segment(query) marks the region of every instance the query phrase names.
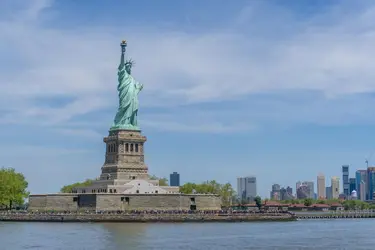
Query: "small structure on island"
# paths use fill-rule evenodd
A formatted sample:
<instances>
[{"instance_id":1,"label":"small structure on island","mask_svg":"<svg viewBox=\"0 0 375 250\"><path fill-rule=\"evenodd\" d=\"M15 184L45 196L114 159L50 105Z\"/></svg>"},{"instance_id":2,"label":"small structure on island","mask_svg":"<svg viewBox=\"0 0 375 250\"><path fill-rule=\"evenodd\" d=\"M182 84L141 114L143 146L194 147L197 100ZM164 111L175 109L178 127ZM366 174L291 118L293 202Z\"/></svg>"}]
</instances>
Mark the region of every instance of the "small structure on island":
<instances>
[{"instance_id":1,"label":"small structure on island","mask_svg":"<svg viewBox=\"0 0 375 250\"><path fill-rule=\"evenodd\" d=\"M353 200L357 200L358 198L357 192L358 191L354 190L351 192L350 199Z\"/></svg>"},{"instance_id":2,"label":"small structure on island","mask_svg":"<svg viewBox=\"0 0 375 250\"><path fill-rule=\"evenodd\" d=\"M44 210L67 211L87 210L104 211L145 210L216 210L221 209L221 200L218 195L210 194L180 194L178 186L159 186L159 181L150 179L144 155L144 145L147 139L141 132L138 123L138 95L144 86L136 81L131 74L133 61L124 59L127 45L126 41L121 42L121 58L118 70L118 83L117 87L119 100L119 106L108 136L103 138L106 145L105 161L101 169L101 176L89 186L76 188L69 194L60 193L56 194L30 195L29 200L29 210Z\"/></svg>"}]
</instances>

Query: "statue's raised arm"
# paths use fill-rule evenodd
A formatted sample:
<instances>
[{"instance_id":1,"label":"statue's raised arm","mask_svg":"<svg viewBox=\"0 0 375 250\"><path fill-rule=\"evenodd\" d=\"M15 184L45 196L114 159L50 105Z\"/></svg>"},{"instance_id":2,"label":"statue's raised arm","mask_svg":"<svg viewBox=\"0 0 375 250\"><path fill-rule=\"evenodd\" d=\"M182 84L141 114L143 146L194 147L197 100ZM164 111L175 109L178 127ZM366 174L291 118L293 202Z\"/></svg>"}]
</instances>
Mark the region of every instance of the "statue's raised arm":
<instances>
[{"instance_id":1,"label":"statue's raised arm","mask_svg":"<svg viewBox=\"0 0 375 250\"><path fill-rule=\"evenodd\" d=\"M132 77L131 72L132 67L134 63L132 60L125 60L125 54L127 45L126 41L122 41L121 46L121 57L120 64L118 68L118 85L119 107L111 130L127 129L128 130L139 130L137 119L138 107L138 94L143 89L143 85L139 83Z\"/></svg>"}]
</instances>

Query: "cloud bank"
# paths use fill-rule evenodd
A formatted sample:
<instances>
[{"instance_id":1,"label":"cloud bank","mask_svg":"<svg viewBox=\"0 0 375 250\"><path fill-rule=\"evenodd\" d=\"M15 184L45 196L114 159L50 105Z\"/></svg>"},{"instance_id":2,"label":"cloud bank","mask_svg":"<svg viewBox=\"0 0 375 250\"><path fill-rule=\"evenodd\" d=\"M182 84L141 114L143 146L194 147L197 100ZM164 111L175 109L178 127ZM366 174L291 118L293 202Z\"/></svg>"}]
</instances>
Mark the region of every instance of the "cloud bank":
<instances>
[{"instance_id":1,"label":"cloud bank","mask_svg":"<svg viewBox=\"0 0 375 250\"><path fill-rule=\"evenodd\" d=\"M2 59L0 63L0 123L6 125L19 123L50 127L59 127L58 132L74 134L73 130L81 131L88 121L85 117L100 111L114 115L117 103L116 82L116 69L119 58L119 43L125 36L129 43L128 52L136 61L134 77L146 86L141 94L141 111L142 127L174 131L229 133L255 130L270 124L283 124L287 126L303 123L313 123L326 125L355 124L371 124L375 121L370 114L374 101L372 94L375 89L375 67L373 62L375 38L375 6L371 1L356 8L348 3L333 6L323 13L318 13L301 20L292 11L281 6L266 4L249 4L237 13L231 13L231 21L213 31L198 33L167 29L154 26L89 26L78 23L73 27L65 28L53 24L61 22L53 1L31 1L26 5L8 2L3 5L4 14L0 20L0 53ZM109 126L113 117L109 116L96 122L98 127Z\"/></svg>"}]
</instances>

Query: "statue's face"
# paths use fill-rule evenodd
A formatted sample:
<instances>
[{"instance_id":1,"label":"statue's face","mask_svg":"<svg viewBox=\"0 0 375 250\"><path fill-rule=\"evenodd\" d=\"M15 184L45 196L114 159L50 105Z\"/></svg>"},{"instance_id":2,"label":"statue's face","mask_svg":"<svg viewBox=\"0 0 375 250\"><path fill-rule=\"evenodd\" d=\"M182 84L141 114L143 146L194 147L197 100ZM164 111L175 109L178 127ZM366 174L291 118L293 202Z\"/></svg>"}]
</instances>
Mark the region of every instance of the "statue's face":
<instances>
[{"instance_id":1,"label":"statue's face","mask_svg":"<svg viewBox=\"0 0 375 250\"><path fill-rule=\"evenodd\" d=\"M131 66L127 65L125 68L128 74L131 74Z\"/></svg>"}]
</instances>

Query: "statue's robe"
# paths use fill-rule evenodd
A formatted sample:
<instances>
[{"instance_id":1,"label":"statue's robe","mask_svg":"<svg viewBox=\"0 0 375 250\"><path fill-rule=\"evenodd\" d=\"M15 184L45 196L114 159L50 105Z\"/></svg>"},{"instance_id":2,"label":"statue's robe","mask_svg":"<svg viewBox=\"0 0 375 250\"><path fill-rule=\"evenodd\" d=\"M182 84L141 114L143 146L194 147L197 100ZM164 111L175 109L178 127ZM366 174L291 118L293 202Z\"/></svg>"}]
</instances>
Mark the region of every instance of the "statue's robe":
<instances>
[{"instance_id":1,"label":"statue's robe","mask_svg":"<svg viewBox=\"0 0 375 250\"><path fill-rule=\"evenodd\" d=\"M114 122L114 128L122 128L127 129L138 128L137 116L138 110L138 95L142 88L142 85L133 78L127 71L123 60L118 67L118 86L117 86L119 98L119 106Z\"/></svg>"}]
</instances>

